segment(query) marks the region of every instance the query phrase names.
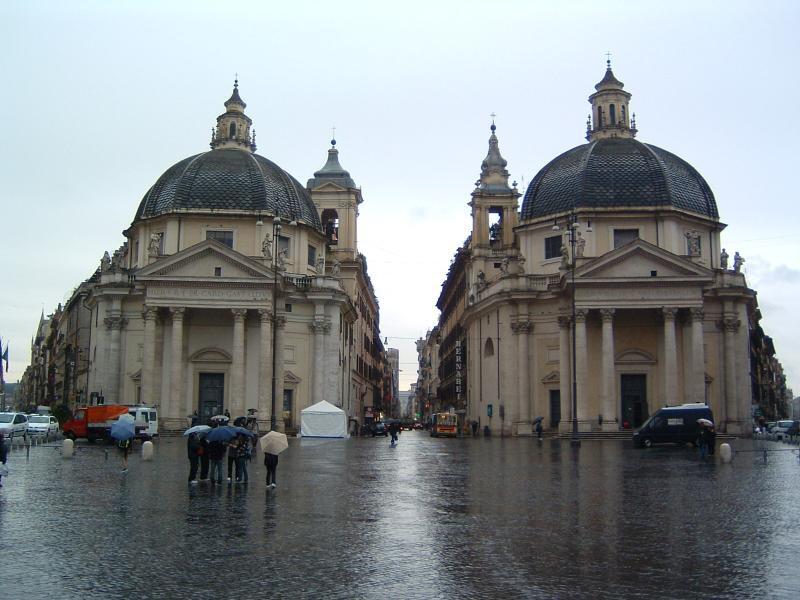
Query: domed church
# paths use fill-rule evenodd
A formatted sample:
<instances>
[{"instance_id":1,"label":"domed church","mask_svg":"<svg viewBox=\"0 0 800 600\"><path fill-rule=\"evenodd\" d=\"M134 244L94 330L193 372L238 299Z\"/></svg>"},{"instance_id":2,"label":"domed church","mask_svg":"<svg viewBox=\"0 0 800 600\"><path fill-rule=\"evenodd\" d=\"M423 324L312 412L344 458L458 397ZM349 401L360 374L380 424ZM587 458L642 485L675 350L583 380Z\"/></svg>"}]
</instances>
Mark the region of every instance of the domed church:
<instances>
[{"instance_id":1,"label":"domed church","mask_svg":"<svg viewBox=\"0 0 800 600\"><path fill-rule=\"evenodd\" d=\"M196 412L201 421L226 411L235 417L255 408L263 425L274 417L278 428L297 429L301 410L324 399L345 410L354 426L381 397L382 347L380 342L378 305L364 259L356 246L358 206L364 200L349 173L341 167L334 139L323 167L304 185L273 162L256 153L256 135L236 83L211 135L211 150L185 158L167 169L143 196L120 249L104 258L89 287L86 305L91 311L92 330L86 400L103 397L105 403L157 405L162 428L185 428L188 416Z\"/></svg>"},{"instance_id":2,"label":"domed church","mask_svg":"<svg viewBox=\"0 0 800 600\"><path fill-rule=\"evenodd\" d=\"M575 422L580 432L620 432L640 426L659 406L706 402L711 407L720 430L732 433L749 432L752 420L749 369L749 330L757 316L755 294L746 284L738 254L732 259L719 243L723 227L713 192L698 171L683 159L659 147L639 141L629 93L615 76L609 62L604 76L589 98L592 112L587 123L586 143L565 151L542 168L528 186L520 206L516 181L511 183L493 122L488 151L471 199L472 231L451 265L437 303L442 315L429 344L437 346L441 365L435 409L456 412L464 419L506 434L529 434L535 417L543 417L545 429L571 431L575 398Z\"/></svg>"}]
</instances>

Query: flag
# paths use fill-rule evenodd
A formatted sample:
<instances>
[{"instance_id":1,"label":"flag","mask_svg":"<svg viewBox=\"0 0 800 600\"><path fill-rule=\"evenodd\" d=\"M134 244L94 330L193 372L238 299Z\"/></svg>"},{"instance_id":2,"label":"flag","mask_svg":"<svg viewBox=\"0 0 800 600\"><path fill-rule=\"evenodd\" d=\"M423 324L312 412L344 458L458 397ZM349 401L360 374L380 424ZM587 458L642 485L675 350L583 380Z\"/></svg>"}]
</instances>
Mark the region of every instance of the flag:
<instances>
[{"instance_id":1,"label":"flag","mask_svg":"<svg viewBox=\"0 0 800 600\"><path fill-rule=\"evenodd\" d=\"M0 356L0 383L4 383L4 372L2 362L4 360L6 364L5 369L6 373L8 370L8 345L7 345L4 353L2 347L2 341L0 338L0 352L3 352Z\"/></svg>"}]
</instances>

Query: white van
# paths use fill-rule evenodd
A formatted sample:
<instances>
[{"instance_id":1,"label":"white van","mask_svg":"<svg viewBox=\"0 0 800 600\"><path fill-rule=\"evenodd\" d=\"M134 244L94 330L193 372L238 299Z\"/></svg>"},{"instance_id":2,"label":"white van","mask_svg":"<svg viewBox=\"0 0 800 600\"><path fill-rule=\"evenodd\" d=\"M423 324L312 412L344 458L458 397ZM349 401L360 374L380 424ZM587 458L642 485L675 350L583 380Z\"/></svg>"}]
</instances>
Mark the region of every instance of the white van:
<instances>
[{"instance_id":1,"label":"white van","mask_svg":"<svg viewBox=\"0 0 800 600\"><path fill-rule=\"evenodd\" d=\"M151 439L158 436L158 422L157 409L153 407L141 406L131 406L129 409L129 414L134 417L135 423L137 430L142 427L141 437L144 439Z\"/></svg>"}]
</instances>

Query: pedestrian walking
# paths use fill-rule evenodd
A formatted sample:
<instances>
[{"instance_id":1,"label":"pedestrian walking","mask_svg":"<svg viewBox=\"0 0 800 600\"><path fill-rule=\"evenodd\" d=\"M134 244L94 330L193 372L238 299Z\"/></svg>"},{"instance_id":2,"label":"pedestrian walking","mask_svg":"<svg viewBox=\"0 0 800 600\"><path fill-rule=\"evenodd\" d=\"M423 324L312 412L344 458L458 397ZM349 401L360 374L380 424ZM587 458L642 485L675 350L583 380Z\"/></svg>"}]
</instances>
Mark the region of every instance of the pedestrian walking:
<instances>
[{"instance_id":1,"label":"pedestrian walking","mask_svg":"<svg viewBox=\"0 0 800 600\"><path fill-rule=\"evenodd\" d=\"M267 469L266 482L267 487L276 488L276 473L278 462L278 455L276 454L265 453L264 463Z\"/></svg>"},{"instance_id":2,"label":"pedestrian walking","mask_svg":"<svg viewBox=\"0 0 800 600\"><path fill-rule=\"evenodd\" d=\"M0 431L0 487L2 487L2 476L6 475L7 477L8 470L6 466L8 454L8 450L6 446L5 438L4 434Z\"/></svg>"},{"instance_id":3,"label":"pedestrian walking","mask_svg":"<svg viewBox=\"0 0 800 600\"><path fill-rule=\"evenodd\" d=\"M223 465L222 465L226 450L225 446L223 443L215 441L208 444L208 452L210 464L210 477L211 481L221 485L222 481Z\"/></svg>"},{"instance_id":4,"label":"pedestrian walking","mask_svg":"<svg viewBox=\"0 0 800 600\"><path fill-rule=\"evenodd\" d=\"M538 420L536 423L535 428L538 440L542 440L543 434L542 420Z\"/></svg>"},{"instance_id":5,"label":"pedestrian walking","mask_svg":"<svg viewBox=\"0 0 800 600\"><path fill-rule=\"evenodd\" d=\"M197 484L197 477L200 455L202 448L200 440L195 432L189 435L187 443L187 453L190 464L190 471L188 481L189 484Z\"/></svg>"},{"instance_id":6,"label":"pedestrian walking","mask_svg":"<svg viewBox=\"0 0 800 600\"><path fill-rule=\"evenodd\" d=\"M715 452L716 432L714 426L707 426L707 441L708 455L713 456Z\"/></svg>"},{"instance_id":7,"label":"pedestrian walking","mask_svg":"<svg viewBox=\"0 0 800 600\"><path fill-rule=\"evenodd\" d=\"M204 481L208 480L209 474L209 466L210 462L209 455L209 444L205 437L200 438L200 450L199 454L200 460L200 481Z\"/></svg>"},{"instance_id":8,"label":"pedestrian walking","mask_svg":"<svg viewBox=\"0 0 800 600\"><path fill-rule=\"evenodd\" d=\"M391 438L391 445L395 445L398 439L399 424L395 421L389 425L389 431Z\"/></svg>"},{"instance_id":9,"label":"pedestrian walking","mask_svg":"<svg viewBox=\"0 0 800 600\"><path fill-rule=\"evenodd\" d=\"M121 458L122 466L121 472L125 474L128 470L128 456L132 447L132 439L128 438L129 439L119 440L117 444L119 450L121 454Z\"/></svg>"},{"instance_id":10,"label":"pedestrian walking","mask_svg":"<svg viewBox=\"0 0 800 600\"><path fill-rule=\"evenodd\" d=\"M250 442L241 435L237 437L236 473L236 481L242 483L247 483L249 478L248 475L248 463L250 456Z\"/></svg>"},{"instance_id":11,"label":"pedestrian walking","mask_svg":"<svg viewBox=\"0 0 800 600\"><path fill-rule=\"evenodd\" d=\"M227 483L232 483L236 466L236 461L238 453L238 437L233 439L232 439L228 445L227 456Z\"/></svg>"},{"instance_id":12,"label":"pedestrian walking","mask_svg":"<svg viewBox=\"0 0 800 600\"><path fill-rule=\"evenodd\" d=\"M471 425L472 433L473 437L477 437L479 424L477 420L472 420Z\"/></svg>"},{"instance_id":13,"label":"pedestrian walking","mask_svg":"<svg viewBox=\"0 0 800 600\"><path fill-rule=\"evenodd\" d=\"M705 425L701 424L701 428L698 437L697 441L697 445L699 450L700 458L705 459L708 454L709 450L709 438L708 431Z\"/></svg>"}]
</instances>

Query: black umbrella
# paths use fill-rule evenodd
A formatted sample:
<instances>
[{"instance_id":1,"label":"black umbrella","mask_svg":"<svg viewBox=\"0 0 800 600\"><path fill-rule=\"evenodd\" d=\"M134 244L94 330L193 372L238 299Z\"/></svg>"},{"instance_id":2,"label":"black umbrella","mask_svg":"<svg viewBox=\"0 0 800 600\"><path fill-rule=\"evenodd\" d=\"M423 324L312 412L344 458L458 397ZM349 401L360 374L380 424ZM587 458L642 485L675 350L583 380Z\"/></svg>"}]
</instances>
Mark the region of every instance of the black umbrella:
<instances>
[{"instance_id":1,"label":"black umbrella","mask_svg":"<svg viewBox=\"0 0 800 600\"><path fill-rule=\"evenodd\" d=\"M541 416L537 416L533 421L534 425L535 424L543 420L545 418Z\"/></svg>"}]
</instances>

